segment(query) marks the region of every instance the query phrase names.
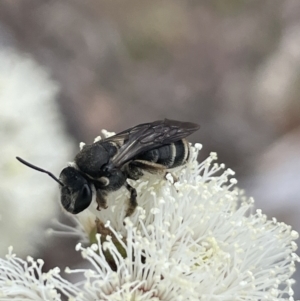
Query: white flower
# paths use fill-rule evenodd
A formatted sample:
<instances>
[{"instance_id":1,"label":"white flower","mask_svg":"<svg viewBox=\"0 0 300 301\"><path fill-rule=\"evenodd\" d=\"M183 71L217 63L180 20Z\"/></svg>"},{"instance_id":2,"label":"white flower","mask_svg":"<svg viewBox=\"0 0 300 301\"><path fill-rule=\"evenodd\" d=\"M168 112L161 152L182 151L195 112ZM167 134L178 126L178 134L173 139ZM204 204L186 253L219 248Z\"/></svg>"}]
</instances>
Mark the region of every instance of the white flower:
<instances>
[{"instance_id":1,"label":"white flower","mask_svg":"<svg viewBox=\"0 0 300 301\"><path fill-rule=\"evenodd\" d=\"M192 150L192 158L186 166L179 168L166 178L155 175L149 175L131 184L137 189L139 206L134 214L129 218L124 219L129 193L122 189L110 195L108 199L109 209L96 211L96 204L92 204L76 222L81 226L72 230L74 234L78 233L86 240L96 233L95 238L96 243L86 248L79 244L77 248L85 259L91 263L91 269L86 268L73 270L67 269L67 273L76 273L82 277L78 283L72 284L57 276L51 278L51 285L71 300L140 301L152 300L185 301L199 300L224 301L241 300L245 301L268 300L293 300L292 281L291 277L295 270L295 262L299 259L294 253L297 245L293 242L299 235L288 226L275 220L269 220L258 210L252 215L253 200L243 196L237 189L232 189L237 180L229 179L234 173L230 170L222 171L225 166L214 164L217 155L213 152L208 159L199 164L196 160L200 146L196 145Z\"/></svg>"},{"instance_id":2,"label":"white flower","mask_svg":"<svg viewBox=\"0 0 300 301\"><path fill-rule=\"evenodd\" d=\"M59 269L57 268L46 273L42 273L42 269L44 262L40 259L35 261L29 256L26 261L16 257L16 255L12 253L13 249L10 246L8 255L6 255L6 260L0 258L0 300L61 300L60 295L54 287L52 282L47 280L59 273Z\"/></svg>"},{"instance_id":3,"label":"white flower","mask_svg":"<svg viewBox=\"0 0 300 301\"><path fill-rule=\"evenodd\" d=\"M70 158L73 148L63 129L62 118L55 100L58 90L58 85L50 78L49 74L31 58L27 55L20 54L12 49L6 49L0 48L0 139L1 143L0 172L1 183L0 188L0 235L1 239L0 254L4 255L8 247L12 244L18 253L26 254L36 251L35 242L40 240L43 230L42 224L56 215L58 207L54 200L57 199L57 185L47 177L26 167L16 160L16 156L23 157L34 164L41 165L47 162L45 167L51 170L55 173L59 171L65 162Z\"/></svg>"}]
</instances>

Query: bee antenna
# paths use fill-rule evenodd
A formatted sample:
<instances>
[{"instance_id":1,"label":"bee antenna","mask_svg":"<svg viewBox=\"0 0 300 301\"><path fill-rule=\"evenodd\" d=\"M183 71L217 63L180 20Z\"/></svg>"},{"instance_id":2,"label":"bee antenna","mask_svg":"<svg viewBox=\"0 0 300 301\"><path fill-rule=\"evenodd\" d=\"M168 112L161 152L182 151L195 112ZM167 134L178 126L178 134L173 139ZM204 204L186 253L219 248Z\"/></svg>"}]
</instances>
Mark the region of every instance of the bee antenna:
<instances>
[{"instance_id":1,"label":"bee antenna","mask_svg":"<svg viewBox=\"0 0 300 301\"><path fill-rule=\"evenodd\" d=\"M65 186L61 181L50 172L41 168L38 167L30 163L19 157L16 157L16 159L25 165L33 169L47 174L62 186Z\"/></svg>"}]
</instances>

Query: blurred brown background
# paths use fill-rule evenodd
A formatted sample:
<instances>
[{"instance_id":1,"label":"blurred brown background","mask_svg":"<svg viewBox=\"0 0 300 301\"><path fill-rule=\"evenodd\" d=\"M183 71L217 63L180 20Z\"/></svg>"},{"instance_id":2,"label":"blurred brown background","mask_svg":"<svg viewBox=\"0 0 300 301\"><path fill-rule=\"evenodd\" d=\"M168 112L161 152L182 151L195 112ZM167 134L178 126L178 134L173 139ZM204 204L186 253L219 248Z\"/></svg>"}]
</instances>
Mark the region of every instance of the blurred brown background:
<instances>
[{"instance_id":1,"label":"blurred brown background","mask_svg":"<svg viewBox=\"0 0 300 301\"><path fill-rule=\"evenodd\" d=\"M203 143L202 159L211 151L217 151L219 160L236 171L240 187L246 189L246 194L255 197L257 207L262 208L269 217L275 216L280 220L293 225L296 230L300 230L299 212L300 190L299 184L300 154L300 2L296 0L281 1L277 0L260 1L218 0L205 1L185 0L144 1L54 0L1 0L0 5L0 48L10 47L31 56L40 66L44 67L61 90L56 99L62 114L63 126L76 143L81 141L90 142L97 136L102 128L116 132L137 124L158 119L168 118L199 123L202 129L191 137L191 141ZM40 256L52 258L45 246L40 248ZM57 145L57 152L63 146ZM300 291L295 287L299 298Z\"/></svg>"}]
</instances>

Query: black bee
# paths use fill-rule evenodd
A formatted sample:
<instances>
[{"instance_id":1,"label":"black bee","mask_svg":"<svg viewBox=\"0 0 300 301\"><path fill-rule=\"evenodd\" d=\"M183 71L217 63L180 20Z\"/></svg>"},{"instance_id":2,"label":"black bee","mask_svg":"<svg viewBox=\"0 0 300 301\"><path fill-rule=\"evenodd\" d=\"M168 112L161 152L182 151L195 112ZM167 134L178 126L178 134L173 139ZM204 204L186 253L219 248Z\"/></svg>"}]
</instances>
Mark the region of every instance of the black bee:
<instances>
[{"instance_id":1,"label":"black bee","mask_svg":"<svg viewBox=\"0 0 300 301\"><path fill-rule=\"evenodd\" d=\"M77 214L85 209L91 204L92 200L96 199L98 205L96 209L107 208L106 199L108 193L119 189L124 185L130 193L130 199L129 206L126 212L126 216L130 216L134 211L137 206L137 194L135 189L127 183L127 179L137 180L143 176L143 170L151 173L164 172L169 169L185 164L189 157L190 149L189 144L184 138L188 136L200 128L198 125L190 122L182 122L166 119L148 123L141 124L112 136L96 142L90 145L85 145L70 165L62 170L58 180L52 173L31 164L18 157L16 158L24 164L39 171L47 173L49 175L60 184L61 196L61 204L67 211L73 214Z\"/></svg>"}]
</instances>

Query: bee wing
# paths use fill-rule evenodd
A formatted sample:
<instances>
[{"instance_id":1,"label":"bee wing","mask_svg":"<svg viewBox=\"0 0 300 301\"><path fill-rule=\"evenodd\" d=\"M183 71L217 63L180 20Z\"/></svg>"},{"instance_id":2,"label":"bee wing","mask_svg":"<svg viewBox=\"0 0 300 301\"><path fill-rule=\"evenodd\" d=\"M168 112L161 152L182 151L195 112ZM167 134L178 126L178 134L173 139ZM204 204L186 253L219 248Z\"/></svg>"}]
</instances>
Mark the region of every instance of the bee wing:
<instances>
[{"instance_id":1,"label":"bee wing","mask_svg":"<svg viewBox=\"0 0 300 301\"><path fill-rule=\"evenodd\" d=\"M186 137L199 129L199 125L193 123L176 121L165 119L166 120L161 120L150 123L141 124L119 133L109 138L112 140L122 140L123 138L124 143L121 147L118 152L109 162L116 167L120 167L140 153L156 148L163 145L175 142Z\"/></svg>"}]
</instances>

